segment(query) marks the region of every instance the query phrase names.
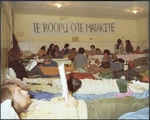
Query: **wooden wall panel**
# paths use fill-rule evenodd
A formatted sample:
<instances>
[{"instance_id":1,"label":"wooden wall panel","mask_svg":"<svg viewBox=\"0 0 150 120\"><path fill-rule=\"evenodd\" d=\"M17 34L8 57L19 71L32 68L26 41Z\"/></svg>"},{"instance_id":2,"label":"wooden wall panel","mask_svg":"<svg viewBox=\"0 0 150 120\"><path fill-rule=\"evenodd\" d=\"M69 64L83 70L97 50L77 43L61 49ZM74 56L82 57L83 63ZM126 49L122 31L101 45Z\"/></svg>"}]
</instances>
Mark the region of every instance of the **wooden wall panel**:
<instances>
[{"instance_id":1,"label":"wooden wall panel","mask_svg":"<svg viewBox=\"0 0 150 120\"><path fill-rule=\"evenodd\" d=\"M2 2L1 7L1 83L3 82L2 80L6 78L6 74L8 73L8 50L9 50L11 46L12 36L12 15L11 8L12 10L10 2L8 2L4 1L6 2Z\"/></svg>"}]
</instances>

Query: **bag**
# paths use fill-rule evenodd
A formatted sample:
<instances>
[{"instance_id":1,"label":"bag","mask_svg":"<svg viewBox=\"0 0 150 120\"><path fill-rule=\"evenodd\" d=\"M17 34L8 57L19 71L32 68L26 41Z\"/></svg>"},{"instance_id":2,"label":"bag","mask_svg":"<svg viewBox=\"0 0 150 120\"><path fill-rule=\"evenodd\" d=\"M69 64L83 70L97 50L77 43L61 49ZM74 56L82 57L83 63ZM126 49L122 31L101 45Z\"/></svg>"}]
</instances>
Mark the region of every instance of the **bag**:
<instances>
[{"instance_id":1,"label":"bag","mask_svg":"<svg viewBox=\"0 0 150 120\"><path fill-rule=\"evenodd\" d=\"M139 72L137 72L133 70L128 70L126 71L116 71L114 74L116 79L117 78L121 78L121 76L125 76L125 80L126 80L130 81L136 79L134 78L139 79L143 78L142 77Z\"/></svg>"},{"instance_id":2,"label":"bag","mask_svg":"<svg viewBox=\"0 0 150 120\"><path fill-rule=\"evenodd\" d=\"M101 62L101 67L106 68L110 68L110 62L104 61Z\"/></svg>"},{"instance_id":3,"label":"bag","mask_svg":"<svg viewBox=\"0 0 150 120\"><path fill-rule=\"evenodd\" d=\"M110 67L112 71L115 71L124 70L124 64L119 62L111 62Z\"/></svg>"},{"instance_id":4,"label":"bag","mask_svg":"<svg viewBox=\"0 0 150 120\"><path fill-rule=\"evenodd\" d=\"M133 61L128 61L129 67L129 69L133 69L135 66Z\"/></svg>"}]
</instances>

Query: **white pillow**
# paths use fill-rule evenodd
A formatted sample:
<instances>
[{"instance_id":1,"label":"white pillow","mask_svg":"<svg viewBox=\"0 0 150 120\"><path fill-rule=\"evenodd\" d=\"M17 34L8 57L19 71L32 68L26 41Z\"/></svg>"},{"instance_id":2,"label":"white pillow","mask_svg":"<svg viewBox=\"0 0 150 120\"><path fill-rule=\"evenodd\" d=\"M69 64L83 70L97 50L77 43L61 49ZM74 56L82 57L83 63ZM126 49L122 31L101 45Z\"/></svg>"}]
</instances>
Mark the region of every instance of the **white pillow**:
<instances>
[{"instance_id":1,"label":"white pillow","mask_svg":"<svg viewBox=\"0 0 150 120\"><path fill-rule=\"evenodd\" d=\"M19 118L13 107L11 105L11 100L9 99L7 100L5 100L5 101L1 103L1 119L19 119Z\"/></svg>"},{"instance_id":2,"label":"white pillow","mask_svg":"<svg viewBox=\"0 0 150 120\"><path fill-rule=\"evenodd\" d=\"M15 72L12 68L9 68L8 70L8 74L6 75L6 79L15 80L19 80L20 81L19 77L18 79Z\"/></svg>"},{"instance_id":3,"label":"white pillow","mask_svg":"<svg viewBox=\"0 0 150 120\"><path fill-rule=\"evenodd\" d=\"M17 76L14 70L12 69L14 68L9 68L8 71L8 75L7 73L6 78L12 80L16 80L20 81L22 79L17 78Z\"/></svg>"},{"instance_id":4,"label":"white pillow","mask_svg":"<svg viewBox=\"0 0 150 120\"><path fill-rule=\"evenodd\" d=\"M15 71L11 68L9 68L8 71L9 76L14 77L12 78L16 78L16 75Z\"/></svg>"}]
</instances>

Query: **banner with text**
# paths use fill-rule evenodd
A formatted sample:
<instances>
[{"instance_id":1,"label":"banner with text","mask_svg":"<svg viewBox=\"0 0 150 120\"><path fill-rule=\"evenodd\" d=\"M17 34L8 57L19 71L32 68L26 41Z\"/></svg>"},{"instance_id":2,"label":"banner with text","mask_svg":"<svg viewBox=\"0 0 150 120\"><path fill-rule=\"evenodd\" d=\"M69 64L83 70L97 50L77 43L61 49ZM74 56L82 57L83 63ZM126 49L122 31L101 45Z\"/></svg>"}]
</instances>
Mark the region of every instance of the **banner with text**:
<instances>
[{"instance_id":1,"label":"banner with text","mask_svg":"<svg viewBox=\"0 0 150 120\"><path fill-rule=\"evenodd\" d=\"M33 35L97 35L102 34L115 33L116 31L116 27L115 23L78 23L80 22L76 23L75 22L71 23L67 23L51 22L32 22L31 25L31 30Z\"/></svg>"}]
</instances>

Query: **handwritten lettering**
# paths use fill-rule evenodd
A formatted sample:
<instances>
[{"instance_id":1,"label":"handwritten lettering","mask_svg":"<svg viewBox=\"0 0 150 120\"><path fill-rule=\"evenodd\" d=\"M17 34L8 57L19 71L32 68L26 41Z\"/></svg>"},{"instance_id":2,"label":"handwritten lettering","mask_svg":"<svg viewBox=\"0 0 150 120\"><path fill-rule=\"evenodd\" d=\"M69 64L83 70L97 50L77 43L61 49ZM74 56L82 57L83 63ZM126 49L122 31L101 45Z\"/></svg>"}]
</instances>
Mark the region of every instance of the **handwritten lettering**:
<instances>
[{"instance_id":1,"label":"handwritten lettering","mask_svg":"<svg viewBox=\"0 0 150 120\"><path fill-rule=\"evenodd\" d=\"M33 22L31 28L32 26L32 33L37 34L54 34L52 35L57 34L57 35L60 34L82 34L103 33L115 33L116 27L115 28L115 23L65 23L49 22L51 23L45 22L46 23L42 22Z\"/></svg>"}]
</instances>

